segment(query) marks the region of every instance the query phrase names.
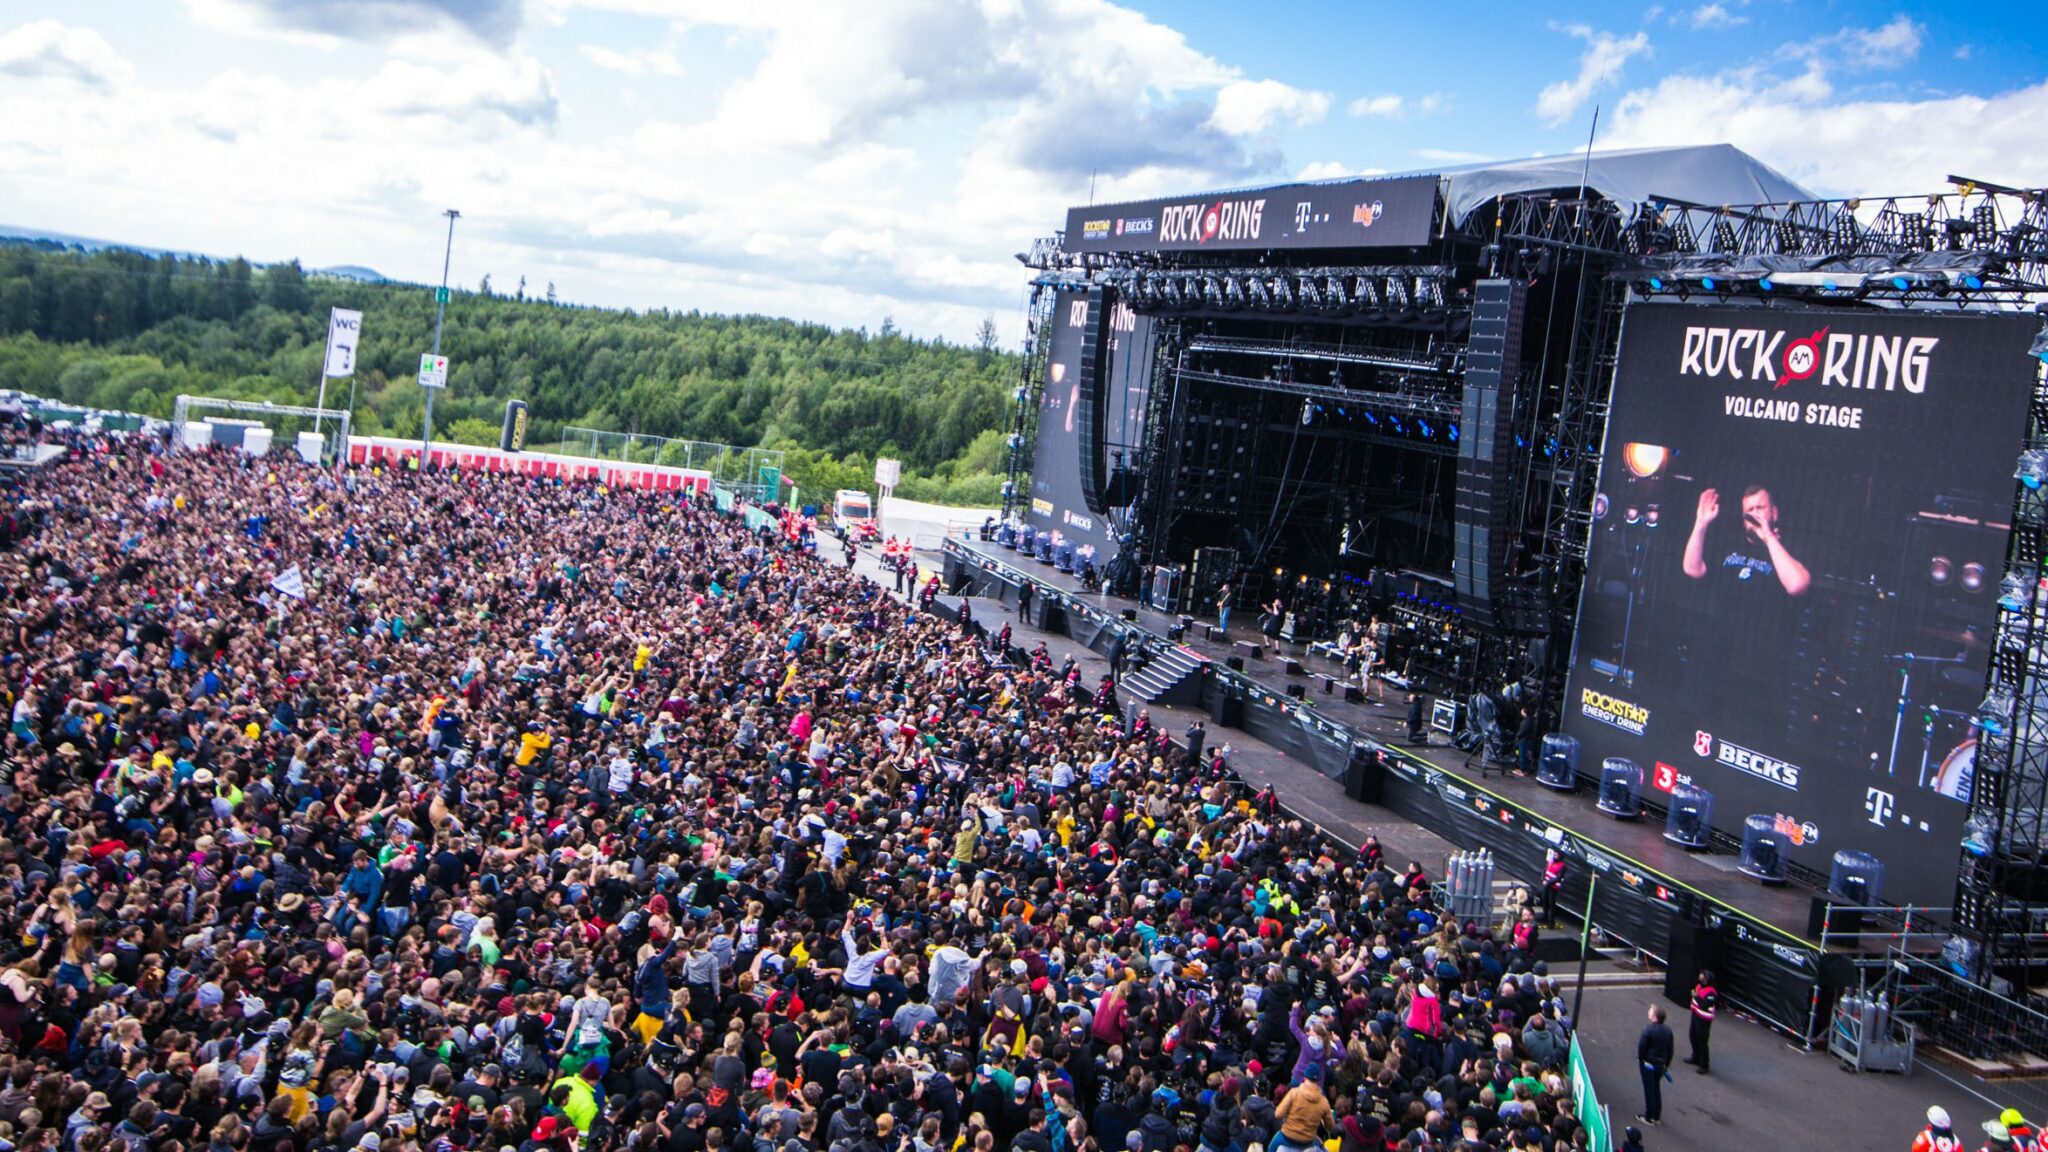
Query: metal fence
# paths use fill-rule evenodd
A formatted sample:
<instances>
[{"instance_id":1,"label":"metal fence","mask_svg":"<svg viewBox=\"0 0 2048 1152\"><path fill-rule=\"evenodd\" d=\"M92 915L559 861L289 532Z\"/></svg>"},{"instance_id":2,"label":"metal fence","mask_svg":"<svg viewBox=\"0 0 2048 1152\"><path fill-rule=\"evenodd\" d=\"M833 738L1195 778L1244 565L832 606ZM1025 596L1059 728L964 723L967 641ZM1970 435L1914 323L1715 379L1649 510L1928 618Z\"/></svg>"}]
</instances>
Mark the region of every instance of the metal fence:
<instances>
[{"instance_id":1,"label":"metal fence","mask_svg":"<svg viewBox=\"0 0 2048 1152\"><path fill-rule=\"evenodd\" d=\"M564 429L555 453L566 456L697 469L710 472L714 480L734 490L743 499L755 501L780 500L785 452L779 450L568 426Z\"/></svg>"},{"instance_id":2,"label":"metal fence","mask_svg":"<svg viewBox=\"0 0 2048 1152\"><path fill-rule=\"evenodd\" d=\"M1959 975L1949 964L1894 949L1879 990L1888 1000L1894 1019L1914 1026L1919 1040L1917 1064L1986 1102L1993 1112L2013 1106L2029 1117L2048 1114L2048 1015L2033 1005Z\"/></svg>"}]
</instances>

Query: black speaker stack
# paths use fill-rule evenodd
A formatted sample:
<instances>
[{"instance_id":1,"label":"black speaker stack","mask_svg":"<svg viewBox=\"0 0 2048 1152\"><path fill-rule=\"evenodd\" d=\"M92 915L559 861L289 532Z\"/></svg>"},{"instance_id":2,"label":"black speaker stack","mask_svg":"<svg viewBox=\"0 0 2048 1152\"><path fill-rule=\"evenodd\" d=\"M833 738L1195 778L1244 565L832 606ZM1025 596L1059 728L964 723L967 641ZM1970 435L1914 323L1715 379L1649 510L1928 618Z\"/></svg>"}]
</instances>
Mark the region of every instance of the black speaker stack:
<instances>
[{"instance_id":1,"label":"black speaker stack","mask_svg":"<svg viewBox=\"0 0 2048 1152\"><path fill-rule=\"evenodd\" d=\"M1480 280L1474 285L1470 338L1464 382L1454 521L1454 584L1459 605L1471 619L1494 620L1511 533L1514 456L1514 400L1520 374L1527 287L1517 280Z\"/></svg>"}]
</instances>

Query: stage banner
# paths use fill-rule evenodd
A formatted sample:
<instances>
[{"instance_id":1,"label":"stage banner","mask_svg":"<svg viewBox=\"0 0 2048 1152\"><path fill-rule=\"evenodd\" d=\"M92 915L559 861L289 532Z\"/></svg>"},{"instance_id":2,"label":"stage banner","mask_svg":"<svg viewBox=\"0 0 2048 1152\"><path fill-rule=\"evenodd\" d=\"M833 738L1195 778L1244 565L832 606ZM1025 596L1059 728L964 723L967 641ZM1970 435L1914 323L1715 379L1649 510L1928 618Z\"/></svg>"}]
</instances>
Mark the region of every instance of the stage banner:
<instances>
[{"instance_id":1,"label":"stage banner","mask_svg":"<svg viewBox=\"0 0 2048 1152\"><path fill-rule=\"evenodd\" d=\"M1263 189L1070 208L1063 246L1070 253L1414 247L1430 242L1436 220L1438 178L1432 175L1309 184L1289 184Z\"/></svg>"},{"instance_id":2,"label":"stage banner","mask_svg":"<svg viewBox=\"0 0 2048 1152\"><path fill-rule=\"evenodd\" d=\"M1882 865L1885 902L1949 904L1976 748L1973 719L1983 700L2028 395L2039 364L2026 353L2039 322L2031 316L1650 304L1632 305L1625 318L1563 720L1586 752L1582 770L1597 775L1608 756L1640 765L1652 803L1685 783L1712 793L1712 824L1739 841L1746 820L1760 817L1779 833L1793 863L1825 875L1840 849L1871 853Z\"/></svg>"}]
</instances>

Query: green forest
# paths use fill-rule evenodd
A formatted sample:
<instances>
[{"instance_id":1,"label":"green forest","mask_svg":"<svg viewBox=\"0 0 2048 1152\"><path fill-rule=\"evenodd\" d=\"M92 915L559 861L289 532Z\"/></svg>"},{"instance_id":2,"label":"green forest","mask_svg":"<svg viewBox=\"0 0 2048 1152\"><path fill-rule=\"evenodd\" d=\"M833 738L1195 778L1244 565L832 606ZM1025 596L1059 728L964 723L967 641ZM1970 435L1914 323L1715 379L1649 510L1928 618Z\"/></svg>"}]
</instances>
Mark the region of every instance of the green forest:
<instances>
[{"instance_id":1,"label":"green forest","mask_svg":"<svg viewBox=\"0 0 2048 1152\"><path fill-rule=\"evenodd\" d=\"M529 404L529 448L552 450L567 426L786 450L785 472L809 500L842 487L870 489L877 455L904 461L903 497L953 504L997 504L1017 361L997 348L992 323L974 348L907 337L885 319L874 334L767 317L587 308L555 304L552 284L541 294L493 294L487 276L476 291L452 291L441 348L450 359L449 386L435 403L435 438L495 446L507 399ZM307 273L296 261L266 266L110 249L87 252L44 243L0 245L0 385L75 404L168 417L178 394L311 405L317 395L330 305L364 313L355 380L355 430L362 435L416 436L425 400L415 378L420 354L431 348L435 289ZM327 406L347 407L351 381L329 381Z\"/></svg>"}]
</instances>

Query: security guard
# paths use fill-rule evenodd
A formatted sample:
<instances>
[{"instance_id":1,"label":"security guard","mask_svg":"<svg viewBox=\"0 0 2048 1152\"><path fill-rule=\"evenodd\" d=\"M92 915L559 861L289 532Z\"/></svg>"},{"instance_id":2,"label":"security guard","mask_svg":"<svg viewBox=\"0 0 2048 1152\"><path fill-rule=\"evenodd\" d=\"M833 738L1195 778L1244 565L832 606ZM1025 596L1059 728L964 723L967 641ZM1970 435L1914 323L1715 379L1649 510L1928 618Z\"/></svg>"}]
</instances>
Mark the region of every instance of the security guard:
<instances>
[{"instance_id":1,"label":"security guard","mask_svg":"<svg viewBox=\"0 0 2048 1152\"><path fill-rule=\"evenodd\" d=\"M2028 1123L2017 1109L2008 1108L2003 1111L1998 1120L2007 1128L2016 1152L2042 1152L2043 1145L2041 1135Z\"/></svg>"},{"instance_id":2,"label":"security guard","mask_svg":"<svg viewBox=\"0 0 2048 1152\"><path fill-rule=\"evenodd\" d=\"M1689 1033L1690 1054L1685 1062L1694 1066L1699 1073L1706 1074L1710 1072L1710 1035L1718 1004L1718 994L1713 984L1711 970L1701 969L1691 995Z\"/></svg>"},{"instance_id":3,"label":"security guard","mask_svg":"<svg viewBox=\"0 0 2048 1152\"><path fill-rule=\"evenodd\" d=\"M1963 1152L1964 1146L1953 1130L1951 1119L1944 1109L1939 1106L1932 1106L1927 1111L1928 1126L1917 1136L1912 1146L1912 1152Z\"/></svg>"}]
</instances>

